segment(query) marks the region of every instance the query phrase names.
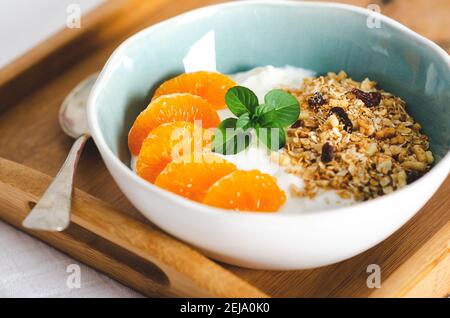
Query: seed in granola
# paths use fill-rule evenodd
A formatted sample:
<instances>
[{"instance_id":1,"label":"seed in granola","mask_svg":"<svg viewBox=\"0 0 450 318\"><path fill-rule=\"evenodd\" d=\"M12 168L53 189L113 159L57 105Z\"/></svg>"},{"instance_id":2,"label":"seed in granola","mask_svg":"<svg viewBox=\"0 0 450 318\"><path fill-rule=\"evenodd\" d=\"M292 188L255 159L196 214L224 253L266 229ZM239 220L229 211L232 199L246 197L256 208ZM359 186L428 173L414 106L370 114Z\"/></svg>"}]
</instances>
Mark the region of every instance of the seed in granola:
<instances>
[{"instance_id":1,"label":"seed in granola","mask_svg":"<svg viewBox=\"0 0 450 318\"><path fill-rule=\"evenodd\" d=\"M413 170L409 171L407 171L406 174L407 177L406 178L407 184L409 184L415 181L421 177L423 175L420 172Z\"/></svg>"},{"instance_id":2,"label":"seed in granola","mask_svg":"<svg viewBox=\"0 0 450 318\"><path fill-rule=\"evenodd\" d=\"M374 126L369 122L365 120L359 119L356 120L356 121L359 127L359 131L364 134L368 136L372 136L374 134L375 130Z\"/></svg>"},{"instance_id":3,"label":"seed in granola","mask_svg":"<svg viewBox=\"0 0 450 318\"><path fill-rule=\"evenodd\" d=\"M401 135L397 135L390 139L390 142L393 144L401 144L405 142L405 137Z\"/></svg>"},{"instance_id":4,"label":"seed in granola","mask_svg":"<svg viewBox=\"0 0 450 318\"><path fill-rule=\"evenodd\" d=\"M390 159L386 159L379 162L376 167L376 170L381 173L386 174L392 169L392 162Z\"/></svg>"},{"instance_id":5,"label":"seed in granola","mask_svg":"<svg viewBox=\"0 0 450 318\"><path fill-rule=\"evenodd\" d=\"M363 91L356 88L355 88L351 90L352 94L359 99L363 101L366 107L372 107L377 106L380 104L381 98L381 94L378 92L370 92L368 93Z\"/></svg>"},{"instance_id":6,"label":"seed in granola","mask_svg":"<svg viewBox=\"0 0 450 318\"><path fill-rule=\"evenodd\" d=\"M415 131L419 131L421 130L421 126L420 124L416 122L416 123L413 124L412 127Z\"/></svg>"},{"instance_id":7,"label":"seed in granola","mask_svg":"<svg viewBox=\"0 0 450 318\"><path fill-rule=\"evenodd\" d=\"M411 133L411 129L402 125L400 125L397 129L398 132L403 135L407 135Z\"/></svg>"},{"instance_id":8,"label":"seed in granola","mask_svg":"<svg viewBox=\"0 0 450 318\"><path fill-rule=\"evenodd\" d=\"M382 187L386 187L390 182L391 181L389 176L385 176L380 179L380 184Z\"/></svg>"},{"instance_id":9,"label":"seed in granola","mask_svg":"<svg viewBox=\"0 0 450 318\"><path fill-rule=\"evenodd\" d=\"M405 149L400 146L395 145L391 145L390 147L389 145L389 150L392 156L396 156L403 152L404 150Z\"/></svg>"},{"instance_id":10,"label":"seed in granola","mask_svg":"<svg viewBox=\"0 0 450 318\"><path fill-rule=\"evenodd\" d=\"M373 143L375 142L371 143L367 146L367 148L366 153L369 157L373 155L374 155L377 150L377 143Z\"/></svg>"},{"instance_id":11,"label":"seed in granola","mask_svg":"<svg viewBox=\"0 0 450 318\"><path fill-rule=\"evenodd\" d=\"M431 164L434 160L434 158L431 151L426 151L425 156L426 154L426 160L428 164Z\"/></svg>"},{"instance_id":12,"label":"seed in granola","mask_svg":"<svg viewBox=\"0 0 450 318\"><path fill-rule=\"evenodd\" d=\"M412 170L421 172L425 172L427 168L427 164L422 162L411 160L407 160L402 163L403 168L407 169L408 170Z\"/></svg>"},{"instance_id":13,"label":"seed in granola","mask_svg":"<svg viewBox=\"0 0 450 318\"><path fill-rule=\"evenodd\" d=\"M312 107L315 107L324 105L326 102L326 101L323 96L320 92L315 92L312 96L308 98L308 105Z\"/></svg>"},{"instance_id":14,"label":"seed in granola","mask_svg":"<svg viewBox=\"0 0 450 318\"><path fill-rule=\"evenodd\" d=\"M329 99L328 103L330 107L331 106L347 108L349 104L347 100L343 99L337 99L331 98L333 99Z\"/></svg>"},{"instance_id":15,"label":"seed in granola","mask_svg":"<svg viewBox=\"0 0 450 318\"><path fill-rule=\"evenodd\" d=\"M407 183L407 176L406 172L402 169L395 175L397 184L398 188L399 187L405 186Z\"/></svg>"},{"instance_id":16,"label":"seed in granola","mask_svg":"<svg viewBox=\"0 0 450 318\"><path fill-rule=\"evenodd\" d=\"M331 127L337 127L339 125L339 121L337 117L335 116L337 115L332 114L328 119L328 123L329 123Z\"/></svg>"},{"instance_id":17,"label":"seed in granola","mask_svg":"<svg viewBox=\"0 0 450 318\"><path fill-rule=\"evenodd\" d=\"M345 130L350 133L351 133L353 129L353 125L347 114L343 108L339 107L334 107L330 109L330 114L333 113L339 118L344 125L344 130Z\"/></svg>"},{"instance_id":18,"label":"seed in granola","mask_svg":"<svg viewBox=\"0 0 450 318\"><path fill-rule=\"evenodd\" d=\"M393 192L394 191L392 186L389 186L382 189L382 190L384 194L388 194Z\"/></svg>"},{"instance_id":19,"label":"seed in granola","mask_svg":"<svg viewBox=\"0 0 450 318\"><path fill-rule=\"evenodd\" d=\"M321 159L321 161L325 163L327 163L333 160L335 153L335 148L327 142L322 146Z\"/></svg>"},{"instance_id":20,"label":"seed in granola","mask_svg":"<svg viewBox=\"0 0 450 318\"><path fill-rule=\"evenodd\" d=\"M424 149L418 145L414 145L412 148L412 150L418 160L422 162L427 162L427 157Z\"/></svg>"},{"instance_id":21,"label":"seed in granola","mask_svg":"<svg viewBox=\"0 0 450 318\"><path fill-rule=\"evenodd\" d=\"M395 129L391 127L386 127L376 132L376 134L375 134L378 139L383 139L390 138L394 136L395 136Z\"/></svg>"},{"instance_id":22,"label":"seed in granola","mask_svg":"<svg viewBox=\"0 0 450 318\"><path fill-rule=\"evenodd\" d=\"M367 78L365 78L361 83L361 89L364 90L369 90L373 88L376 84L375 82L371 81Z\"/></svg>"}]
</instances>

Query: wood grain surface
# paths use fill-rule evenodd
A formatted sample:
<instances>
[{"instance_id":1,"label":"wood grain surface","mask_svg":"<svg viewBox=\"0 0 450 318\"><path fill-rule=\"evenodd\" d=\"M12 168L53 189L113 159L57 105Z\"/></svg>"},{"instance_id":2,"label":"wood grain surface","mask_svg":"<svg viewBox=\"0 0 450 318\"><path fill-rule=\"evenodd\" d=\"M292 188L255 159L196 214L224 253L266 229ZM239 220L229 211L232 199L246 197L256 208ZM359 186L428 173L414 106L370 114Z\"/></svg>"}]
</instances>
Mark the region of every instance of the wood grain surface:
<instances>
[{"instance_id":1,"label":"wood grain surface","mask_svg":"<svg viewBox=\"0 0 450 318\"><path fill-rule=\"evenodd\" d=\"M66 58L65 53L72 42L70 38L60 42L52 39L35 49L39 54L31 52L0 72L0 106L0 144L0 156L35 169L54 177L70 148L72 140L63 134L59 127L57 119L58 109L63 99L76 84L90 74L100 69L114 49L126 37L147 26L188 10L215 2L206 0L173 1L167 0L145 1L133 0L133 10L122 11L122 1L114 1L111 8L102 8L100 13L92 12L94 26L81 39L83 49L72 53L73 58ZM439 296L450 294L449 263L450 177L439 190L420 212L402 228L386 240L368 251L341 263L312 270L283 272L251 270L223 264L224 272L233 273L255 287L254 292L277 297L326 297ZM416 31L430 38L450 51L450 18L450 1L438 0L432 2L424 0L358 1L346 1L365 7L371 3L378 3L383 13L399 20ZM118 189L107 171L93 142L89 142L82 156L75 183L79 189L105 202L108 206L126 213L131 222L143 224L148 231L160 232L134 209ZM149 295L166 295L153 287L147 278L143 284L138 283L141 277L136 267L112 268L91 261L96 255L107 262L109 256L99 250L91 251L87 242L74 242L73 237L84 236L75 231L62 242L55 239L40 237L65 251L73 251L73 256L104 271L108 274ZM369 289L365 283L368 275L366 271L368 264L378 264L382 271L382 289ZM49 65L49 59L63 61L47 73L33 71L33 67ZM4 205L0 205L0 216L18 227L17 220L12 220ZM127 258L127 251L123 251L121 258ZM129 281L123 273L131 272ZM154 277L161 282L161 274ZM29 78L32 85L25 85ZM8 96L1 100L5 91ZM95 18L96 13L103 18Z\"/></svg>"}]
</instances>

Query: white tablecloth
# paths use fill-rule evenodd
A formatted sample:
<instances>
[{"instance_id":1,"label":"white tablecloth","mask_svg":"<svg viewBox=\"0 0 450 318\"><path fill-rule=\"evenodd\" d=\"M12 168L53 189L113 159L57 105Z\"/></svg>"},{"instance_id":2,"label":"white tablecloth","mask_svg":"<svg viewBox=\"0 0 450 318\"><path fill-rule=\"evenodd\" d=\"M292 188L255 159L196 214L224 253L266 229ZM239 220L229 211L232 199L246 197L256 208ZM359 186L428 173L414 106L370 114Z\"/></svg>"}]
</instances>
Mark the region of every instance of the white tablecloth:
<instances>
[{"instance_id":1,"label":"white tablecloth","mask_svg":"<svg viewBox=\"0 0 450 318\"><path fill-rule=\"evenodd\" d=\"M67 256L0 221L0 297L134 297L140 295L86 266L81 264ZM70 3L79 5L83 14L105 0L0 0L0 43L2 43L0 53L0 67L9 63L15 58L34 46L65 25L67 17L67 7ZM76 264L80 266L80 288L68 288L67 281L72 272L68 273L66 267L71 264Z\"/></svg>"},{"instance_id":2,"label":"white tablecloth","mask_svg":"<svg viewBox=\"0 0 450 318\"><path fill-rule=\"evenodd\" d=\"M64 254L0 221L0 297L135 297L139 294L71 258ZM66 272L71 263L79 266L79 286L71 284L74 271Z\"/></svg>"}]
</instances>

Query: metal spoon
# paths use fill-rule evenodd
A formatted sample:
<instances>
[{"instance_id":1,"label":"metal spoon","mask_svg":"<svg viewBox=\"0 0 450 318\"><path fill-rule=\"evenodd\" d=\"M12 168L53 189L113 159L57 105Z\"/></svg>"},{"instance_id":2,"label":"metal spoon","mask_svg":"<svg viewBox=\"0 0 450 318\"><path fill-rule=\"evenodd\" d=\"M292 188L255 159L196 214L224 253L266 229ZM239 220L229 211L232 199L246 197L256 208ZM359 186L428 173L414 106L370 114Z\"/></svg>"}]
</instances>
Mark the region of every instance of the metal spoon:
<instances>
[{"instance_id":1,"label":"metal spoon","mask_svg":"<svg viewBox=\"0 0 450 318\"><path fill-rule=\"evenodd\" d=\"M76 139L63 165L57 175L44 194L31 211L22 224L26 228L51 231L62 231L67 228L70 223L71 199L75 170L83 148L90 135L87 123L86 111L87 101L91 90L99 74L93 74L77 85L65 99L61 106L59 114L59 122L62 129L66 134Z\"/></svg>"}]
</instances>

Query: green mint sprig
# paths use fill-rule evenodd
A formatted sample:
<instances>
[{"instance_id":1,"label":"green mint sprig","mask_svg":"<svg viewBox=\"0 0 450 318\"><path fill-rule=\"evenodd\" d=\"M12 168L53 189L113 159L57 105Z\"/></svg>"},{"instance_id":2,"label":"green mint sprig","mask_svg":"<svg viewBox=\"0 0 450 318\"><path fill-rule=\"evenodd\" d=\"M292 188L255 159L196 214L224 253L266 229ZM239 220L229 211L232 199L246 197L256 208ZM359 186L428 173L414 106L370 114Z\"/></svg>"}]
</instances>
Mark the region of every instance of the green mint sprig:
<instances>
[{"instance_id":1,"label":"green mint sprig","mask_svg":"<svg viewBox=\"0 0 450 318\"><path fill-rule=\"evenodd\" d=\"M248 147L252 137L251 130L255 129L257 138L271 150L277 150L283 147L286 142L285 128L290 126L298 119L300 112L300 107L296 98L292 95L282 90L278 89L271 90L265 95L263 104L259 104L258 99L254 92L247 88L242 86L236 86L229 89L225 96L225 101L229 109L238 118L228 118L222 121L219 126L213 137L212 144L212 151L227 155L239 153Z\"/></svg>"}]
</instances>

